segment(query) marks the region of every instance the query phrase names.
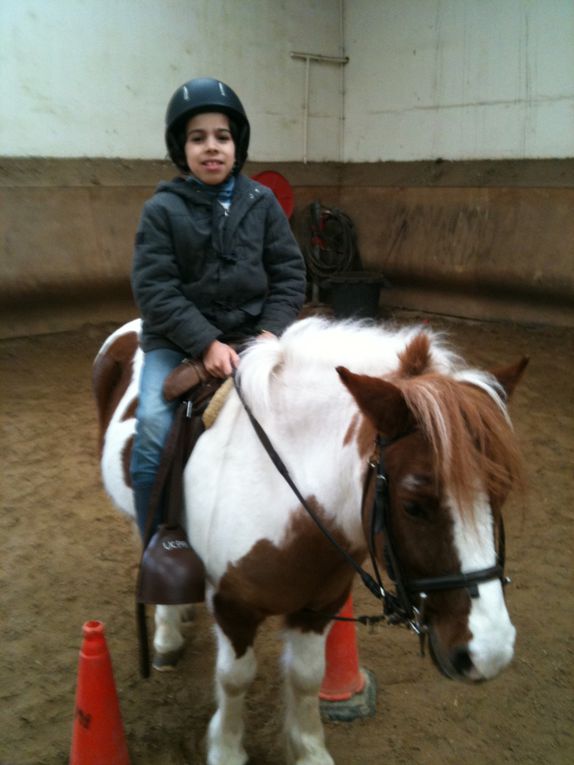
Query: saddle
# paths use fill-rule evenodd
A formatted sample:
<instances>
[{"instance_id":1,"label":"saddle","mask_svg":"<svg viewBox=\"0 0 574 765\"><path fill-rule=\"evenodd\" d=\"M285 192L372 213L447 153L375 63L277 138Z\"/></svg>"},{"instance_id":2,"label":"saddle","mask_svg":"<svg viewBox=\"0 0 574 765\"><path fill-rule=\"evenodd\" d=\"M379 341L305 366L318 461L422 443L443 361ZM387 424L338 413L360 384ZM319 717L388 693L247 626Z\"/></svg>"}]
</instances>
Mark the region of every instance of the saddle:
<instances>
[{"instance_id":1,"label":"saddle","mask_svg":"<svg viewBox=\"0 0 574 765\"><path fill-rule=\"evenodd\" d=\"M203 362L199 359L188 359L183 360L168 376L164 382L163 393L167 401L172 401L191 393L204 383L218 380L214 378L205 370Z\"/></svg>"},{"instance_id":2,"label":"saddle","mask_svg":"<svg viewBox=\"0 0 574 765\"><path fill-rule=\"evenodd\" d=\"M188 399L192 405L192 412L200 414L205 430L212 426L230 390L234 386L231 378L223 379L211 377L206 371L202 361L195 359L186 359L166 377L162 393L168 402L180 398Z\"/></svg>"},{"instance_id":3,"label":"saddle","mask_svg":"<svg viewBox=\"0 0 574 765\"><path fill-rule=\"evenodd\" d=\"M166 379L163 390L166 400L180 400L161 460L156 481L151 496L136 594L137 602L146 604L185 604L203 601L205 596L205 575L203 563L189 542L182 526L183 494L183 469L199 438L206 428L204 418L214 395L226 381L209 376L200 360L185 360ZM153 533L154 522L158 520L158 507L160 513L158 529ZM214 421L214 416L210 414L209 425Z\"/></svg>"}]
</instances>

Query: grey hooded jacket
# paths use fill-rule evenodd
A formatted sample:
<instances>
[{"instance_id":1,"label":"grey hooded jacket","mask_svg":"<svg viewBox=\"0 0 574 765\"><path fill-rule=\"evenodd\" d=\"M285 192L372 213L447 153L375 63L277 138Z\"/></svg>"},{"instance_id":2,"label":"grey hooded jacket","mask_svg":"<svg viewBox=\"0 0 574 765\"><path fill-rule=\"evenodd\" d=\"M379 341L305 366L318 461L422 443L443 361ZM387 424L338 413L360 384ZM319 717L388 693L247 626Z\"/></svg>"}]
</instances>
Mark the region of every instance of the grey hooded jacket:
<instances>
[{"instance_id":1,"label":"grey hooded jacket","mask_svg":"<svg viewBox=\"0 0 574 765\"><path fill-rule=\"evenodd\" d=\"M132 290L143 320L141 344L144 351L160 348L180 349L190 357L199 356L214 339L233 340L250 336L264 330L279 334L295 319L304 301L306 283L304 262L287 220L274 195L269 189L239 174L236 183L229 213L201 188L180 178L159 184L153 197L146 202L137 231L132 278Z\"/></svg>"}]
</instances>

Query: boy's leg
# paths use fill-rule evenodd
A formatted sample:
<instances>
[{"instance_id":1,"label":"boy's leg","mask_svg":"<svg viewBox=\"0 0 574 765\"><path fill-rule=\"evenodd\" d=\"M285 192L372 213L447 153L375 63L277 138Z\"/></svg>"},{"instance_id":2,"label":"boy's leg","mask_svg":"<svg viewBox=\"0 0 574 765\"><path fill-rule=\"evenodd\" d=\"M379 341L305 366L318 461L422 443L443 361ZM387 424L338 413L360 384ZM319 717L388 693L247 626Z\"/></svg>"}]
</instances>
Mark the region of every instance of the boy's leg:
<instances>
[{"instance_id":1,"label":"boy's leg","mask_svg":"<svg viewBox=\"0 0 574 765\"><path fill-rule=\"evenodd\" d=\"M145 530L150 498L161 459L163 449L172 424L177 401L167 402L162 391L164 382L167 376L184 358L184 353L167 349L158 349L145 354L141 378L136 418L137 422L130 467L138 527L143 538Z\"/></svg>"}]
</instances>

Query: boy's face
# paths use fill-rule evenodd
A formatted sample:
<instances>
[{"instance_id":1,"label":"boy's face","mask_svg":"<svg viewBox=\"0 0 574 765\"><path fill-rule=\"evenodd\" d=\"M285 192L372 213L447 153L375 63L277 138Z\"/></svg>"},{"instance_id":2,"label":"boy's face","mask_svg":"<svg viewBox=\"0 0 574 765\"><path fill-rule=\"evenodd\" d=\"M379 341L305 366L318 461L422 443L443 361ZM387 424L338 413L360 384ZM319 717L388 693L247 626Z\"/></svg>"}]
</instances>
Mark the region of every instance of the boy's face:
<instances>
[{"instance_id":1,"label":"boy's face","mask_svg":"<svg viewBox=\"0 0 574 765\"><path fill-rule=\"evenodd\" d=\"M189 169L195 177L206 184L213 185L221 183L231 174L235 161L235 147L230 128L228 117L224 114L208 112L195 115L189 120L186 129L185 155Z\"/></svg>"}]
</instances>

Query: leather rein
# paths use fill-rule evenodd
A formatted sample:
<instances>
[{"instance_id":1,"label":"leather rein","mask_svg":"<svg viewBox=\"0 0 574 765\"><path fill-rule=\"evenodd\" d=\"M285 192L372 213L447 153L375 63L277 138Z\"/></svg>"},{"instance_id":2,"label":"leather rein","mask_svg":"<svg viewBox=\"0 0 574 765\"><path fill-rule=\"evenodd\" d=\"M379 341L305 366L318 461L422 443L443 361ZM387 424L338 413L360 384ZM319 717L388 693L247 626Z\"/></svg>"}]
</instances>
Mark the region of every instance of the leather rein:
<instances>
[{"instance_id":1,"label":"leather rein","mask_svg":"<svg viewBox=\"0 0 574 765\"><path fill-rule=\"evenodd\" d=\"M511 581L504 575L505 557L505 535L502 514L499 521L497 561L493 566L468 572L413 579L407 576L397 556L390 515L389 475L385 465L384 455L385 449L415 431L409 430L391 439L386 439L379 434L376 439L375 449L368 463L368 470L363 490L362 515L364 519L371 487L374 480L375 486L367 541L371 563L375 574L374 578L338 543L302 495L263 428L253 414L243 396L235 372L233 377L237 394L262 445L278 471L290 487L301 504L323 534L355 570L366 587L383 604L383 614L375 617L359 617L355 619L334 616L330 618L372 624L382 620L394 625L406 625L420 638L421 653L424 653L424 642L429 629L425 614L425 602L429 592L443 591L455 589L467 589L472 598L479 597L478 584L499 579L504 586ZM375 539L381 533L384 537L383 553L386 572L395 586L395 593L384 587L375 552Z\"/></svg>"}]
</instances>

